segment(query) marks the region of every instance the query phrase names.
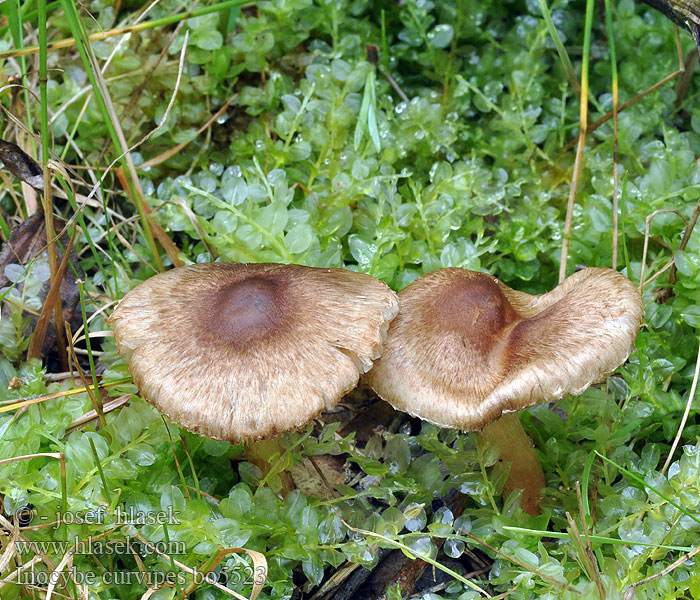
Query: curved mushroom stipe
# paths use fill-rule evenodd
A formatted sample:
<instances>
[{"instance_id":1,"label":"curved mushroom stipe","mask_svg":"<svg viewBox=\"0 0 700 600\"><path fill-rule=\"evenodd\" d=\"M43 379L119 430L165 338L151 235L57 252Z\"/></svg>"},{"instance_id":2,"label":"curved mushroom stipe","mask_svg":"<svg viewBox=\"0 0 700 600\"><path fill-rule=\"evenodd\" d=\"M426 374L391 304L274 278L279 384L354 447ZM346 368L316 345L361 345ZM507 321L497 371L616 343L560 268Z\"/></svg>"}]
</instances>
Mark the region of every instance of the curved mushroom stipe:
<instances>
[{"instance_id":1,"label":"curved mushroom stipe","mask_svg":"<svg viewBox=\"0 0 700 600\"><path fill-rule=\"evenodd\" d=\"M296 265L213 263L187 266L159 274L138 285L123 298L110 318L119 352L127 358L132 375L143 396L169 418L189 430L218 440L265 439L303 426L357 385L360 374L368 370L380 353L389 322L399 311L396 296L386 285L368 275L341 269L318 269Z\"/></svg>"},{"instance_id":2,"label":"curved mushroom stipe","mask_svg":"<svg viewBox=\"0 0 700 600\"><path fill-rule=\"evenodd\" d=\"M466 430L479 430L505 412L517 411L543 401L579 393L617 368L630 354L644 315L640 293L628 279L613 269L587 268L572 275L550 292L534 296L511 289L493 276L457 268L436 270L421 277L399 293L401 308L397 317L392 321L382 355L365 377L377 394L398 409L441 426Z\"/></svg>"}]
</instances>

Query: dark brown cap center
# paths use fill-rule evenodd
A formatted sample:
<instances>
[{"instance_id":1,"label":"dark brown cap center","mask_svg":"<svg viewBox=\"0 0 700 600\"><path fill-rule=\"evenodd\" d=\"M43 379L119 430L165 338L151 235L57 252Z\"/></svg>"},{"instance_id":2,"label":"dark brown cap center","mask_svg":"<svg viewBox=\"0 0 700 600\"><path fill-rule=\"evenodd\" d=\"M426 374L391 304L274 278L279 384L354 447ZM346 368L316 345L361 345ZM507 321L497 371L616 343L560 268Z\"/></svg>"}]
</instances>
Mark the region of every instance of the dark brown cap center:
<instances>
[{"instance_id":1,"label":"dark brown cap center","mask_svg":"<svg viewBox=\"0 0 700 600\"><path fill-rule=\"evenodd\" d=\"M207 334L242 349L246 349L254 342L266 337L279 328L284 320L286 303L283 294L284 284L279 281L259 276L252 276L225 286L217 292L217 297L212 307L211 314L205 315Z\"/></svg>"},{"instance_id":2,"label":"dark brown cap center","mask_svg":"<svg viewBox=\"0 0 700 600\"><path fill-rule=\"evenodd\" d=\"M436 308L448 329L462 336L464 343L486 354L497 343L505 328L520 319L493 278L484 274L475 274L475 278L461 279L455 282L439 295L436 302Z\"/></svg>"}]
</instances>

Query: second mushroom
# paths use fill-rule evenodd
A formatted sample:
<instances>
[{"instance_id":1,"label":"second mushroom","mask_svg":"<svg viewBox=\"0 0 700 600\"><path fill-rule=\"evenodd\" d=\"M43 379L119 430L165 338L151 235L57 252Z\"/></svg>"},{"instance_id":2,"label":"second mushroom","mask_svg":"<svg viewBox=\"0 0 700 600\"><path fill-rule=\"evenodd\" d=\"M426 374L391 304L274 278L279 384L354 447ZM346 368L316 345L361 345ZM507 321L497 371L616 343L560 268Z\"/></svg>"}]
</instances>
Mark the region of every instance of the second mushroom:
<instances>
[{"instance_id":1,"label":"second mushroom","mask_svg":"<svg viewBox=\"0 0 700 600\"><path fill-rule=\"evenodd\" d=\"M437 269L415 281L399 293L400 312L391 325L382 357L365 377L378 395L396 408L440 426L468 431L481 430L481 437L498 447L501 460L513 463L503 494L523 488L523 509L530 514L539 514L539 497L546 481L531 441L522 428L516 412L540 402L578 394L622 364L630 354L644 315L640 294L627 278L612 269L587 268L575 273L548 294L532 295L511 289L493 276L458 268Z\"/></svg>"}]
</instances>

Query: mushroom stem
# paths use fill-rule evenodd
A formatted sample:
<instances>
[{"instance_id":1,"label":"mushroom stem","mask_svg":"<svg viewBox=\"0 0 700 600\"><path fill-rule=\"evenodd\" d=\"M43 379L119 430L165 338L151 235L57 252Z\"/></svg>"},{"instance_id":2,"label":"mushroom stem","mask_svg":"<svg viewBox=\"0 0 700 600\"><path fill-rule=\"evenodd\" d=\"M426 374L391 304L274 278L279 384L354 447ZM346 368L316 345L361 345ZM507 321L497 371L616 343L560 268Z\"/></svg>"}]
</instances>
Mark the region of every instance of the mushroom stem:
<instances>
[{"instance_id":1,"label":"mushroom stem","mask_svg":"<svg viewBox=\"0 0 700 600\"><path fill-rule=\"evenodd\" d=\"M499 460L512 463L508 479L503 488L503 497L506 498L514 489L522 489L522 507L525 512L533 516L540 515L539 502L542 488L546 485L541 465L533 444L530 438L523 429L517 412L503 414L500 418L485 426L479 435L482 441L489 442L499 449Z\"/></svg>"},{"instance_id":2,"label":"mushroom stem","mask_svg":"<svg viewBox=\"0 0 700 600\"><path fill-rule=\"evenodd\" d=\"M269 474L273 466L270 462L270 457L276 454L280 456L285 449L280 435L275 437L257 441L247 440L244 443L245 450L248 461L252 463L262 470L263 479ZM283 497L295 488L291 475L288 471L281 470L278 474L281 481L282 487L280 491Z\"/></svg>"}]
</instances>

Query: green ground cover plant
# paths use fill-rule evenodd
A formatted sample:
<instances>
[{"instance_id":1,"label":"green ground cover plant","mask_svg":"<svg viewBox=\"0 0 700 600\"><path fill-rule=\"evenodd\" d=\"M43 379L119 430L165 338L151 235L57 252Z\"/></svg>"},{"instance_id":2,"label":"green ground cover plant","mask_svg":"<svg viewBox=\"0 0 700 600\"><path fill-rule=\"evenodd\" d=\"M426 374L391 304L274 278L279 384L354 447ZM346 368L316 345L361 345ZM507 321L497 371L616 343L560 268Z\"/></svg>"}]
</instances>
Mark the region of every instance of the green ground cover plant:
<instances>
[{"instance_id":1,"label":"green ground cover plant","mask_svg":"<svg viewBox=\"0 0 700 600\"><path fill-rule=\"evenodd\" d=\"M4 168L0 174L0 235L4 243L42 205L66 234L30 259L6 258L0 274L0 597L5 600L54 596L97 599L334 598L348 585L352 570L373 569L386 549L421 559L442 578L421 588L386 579L383 597L464 600L481 597L540 598L700 598L700 572L696 559L700 528L700 426L696 402L700 316L700 234L694 229L700 193L700 85L690 75L697 59L691 37L655 10L634 2L431 0L392 2L309 0L138 3L9 1L0 5L2 139L18 144L43 167L43 185L54 184L52 196L34 193ZM286 438L286 447L265 479L239 446L198 437L167 421L139 396L105 322L119 298L141 281L175 265L214 261L279 262L354 269L375 276L398 291L422 274L450 265L493 273L514 289L541 294L557 284L564 238L568 238L567 274L579 266L617 266L642 290L647 315L632 355L608 380L579 396L526 410L521 418L537 449L548 481L539 518L522 513L517 495L500 501L506 469L476 437L396 415L356 428L339 411ZM76 257L65 265L77 304L69 331L49 329L58 345L44 350L37 336L50 285L70 242ZM279 472L330 456L342 478L319 493L296 491L279 498ZM380 402L363 390L344 403L360 411ZM568 237L564 225L577 162L580 167ZM587 106L585 143L575 152L581 127L581 89ZM465 497L463 510L447 502L455 490ZM597 121L649 89L614 118ZM72 356L72 376L57 346Z\"/></svg>"}]
</instances>

